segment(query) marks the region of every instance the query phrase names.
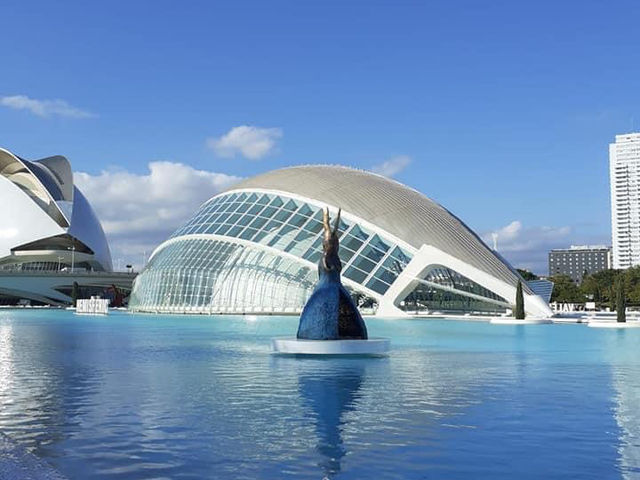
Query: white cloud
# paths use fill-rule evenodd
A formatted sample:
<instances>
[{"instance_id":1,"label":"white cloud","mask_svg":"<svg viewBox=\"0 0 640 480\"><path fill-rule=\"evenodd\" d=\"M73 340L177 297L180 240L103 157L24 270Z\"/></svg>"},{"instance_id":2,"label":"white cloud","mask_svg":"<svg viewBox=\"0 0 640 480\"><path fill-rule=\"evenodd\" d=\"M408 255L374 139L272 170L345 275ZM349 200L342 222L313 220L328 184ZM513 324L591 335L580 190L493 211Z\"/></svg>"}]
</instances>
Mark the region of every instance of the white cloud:
<instances>
[{"instance_id":1,"label":"white cloud","mask_svg":"<svg viewBox=\"0 0 640 480\"><path fill-rule=\"evenodd\" d=\"M570 226L553 227L545 226L538 226L524 227L521 221L516 220L492 232L488 232L482 235L483 240L493 249L493 242L492 234L497 234L497 250L503 256L515 267L528 269L538 274L548 274L548 252L553 248L561 248L568 247L572 242L573 231Z\"/></svg>"},{"instance_id":2,"label":"white cloud","mask_svg":"<svg viewBox=\"0 0 640 480\"><path fill-rule=\"evenodd\" d=\"M400 155L391 158L384 162L378 165L373 166L370 170L381 175L389 177L393 177L405 169L411 162L411 158L406 155Z\"/></svg>"},{"instance_id":3,"label":"white cloud","mask_svg":"<svg viewBox=\"0 0 640 480\"><path fill-rule=\"evenodd\" d=\"M50 100L39 100L30 98L24 95L16 95L12 96L6 96L0 97L0 105L17 110L26 110L38 116L43 117L57 116L73 118L91 118L96 116L96 115L73 106L63 100L58 99Z\"/></svg>"},{"instance_id":4,"label":"white cloud","mask_svg":"<svg viewBox=\"0 0 640 480\"><path fill-rule=\"evenodd\" d=\"M279 128L264 128L244 125L232 128L229 132L218 138L209 138L206 142L208 147L212 149L217 155L227 158L231 158L239 154L248 159L253 160L257 160L262 158L270 153L275 149L277 140L283 136L283 131Z\"/></svg>"},{"instance_id":5,"label":"white cloud","mask_svg":"<svg viewBox=\"0 0 640 480\"><path fill-rule=\"evenodd\" d=\"M115 266L122 259L139 267L142 263L142 254L150 255L152 250L188 219L204 201L238 181L239 177L195 169L187 165L165 161L149 162L149 174L136 174L125 170L103 171L97 176L82 172L75 172L74 177L76 185L83 191L95 210L108 237Z\"/></svg>"}]
</instances>

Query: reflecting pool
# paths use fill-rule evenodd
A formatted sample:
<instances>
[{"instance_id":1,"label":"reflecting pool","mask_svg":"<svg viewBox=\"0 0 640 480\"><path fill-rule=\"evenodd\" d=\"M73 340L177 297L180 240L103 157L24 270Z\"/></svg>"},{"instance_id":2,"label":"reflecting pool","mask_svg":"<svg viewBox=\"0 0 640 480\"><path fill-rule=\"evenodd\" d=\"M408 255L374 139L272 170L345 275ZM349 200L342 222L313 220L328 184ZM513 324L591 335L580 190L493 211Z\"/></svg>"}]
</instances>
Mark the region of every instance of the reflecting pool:
<instances>
[{"instance_id":1,"label":"reflecting pool","mask_svg":"<svg viewBox=\"0 0 640 480\"><path fill-rule=\"evenodd\" d=\"M366 319L370 335L392 338L391 355L383 358L302 358L273 356L269 350L271 337L296 333L297 317L228 317L132 315L118 312L106 317L77 316L66 311L0 310L0 434L18 449L26 449L70 479L202 478L243 479L266 478L422 479L605 478L640 478L640 329L612 331L577 325L544 325L512 326L460 321Z\"/></svg>"}]
</instances>

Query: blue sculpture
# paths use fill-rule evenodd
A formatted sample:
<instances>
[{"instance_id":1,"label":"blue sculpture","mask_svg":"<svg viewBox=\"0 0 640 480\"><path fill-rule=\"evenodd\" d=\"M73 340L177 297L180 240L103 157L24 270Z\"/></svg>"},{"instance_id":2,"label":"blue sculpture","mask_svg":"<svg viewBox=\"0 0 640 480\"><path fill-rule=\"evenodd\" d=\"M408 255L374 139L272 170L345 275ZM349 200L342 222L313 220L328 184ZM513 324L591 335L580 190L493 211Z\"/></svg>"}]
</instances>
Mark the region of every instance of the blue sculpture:
<instances>
[{"instance_id":1,"label":"blue sculpture","mask_svg":"<svg viewBox=\"0 0 640 480\"><path fill-rule=\"evenodd\" d=\"M318 264L318 270L319 280L302 313L297 334L297 339L312 340L322 340L367 339L367 330L363 320L356 306L348 292L341 283L340 276L342 265L338 254L339 250L338 229L340 222L340 209L331 229L328 207L324 210L323 221L324 232L323 245L323 255Z\"/></svg>"}]
</instances>

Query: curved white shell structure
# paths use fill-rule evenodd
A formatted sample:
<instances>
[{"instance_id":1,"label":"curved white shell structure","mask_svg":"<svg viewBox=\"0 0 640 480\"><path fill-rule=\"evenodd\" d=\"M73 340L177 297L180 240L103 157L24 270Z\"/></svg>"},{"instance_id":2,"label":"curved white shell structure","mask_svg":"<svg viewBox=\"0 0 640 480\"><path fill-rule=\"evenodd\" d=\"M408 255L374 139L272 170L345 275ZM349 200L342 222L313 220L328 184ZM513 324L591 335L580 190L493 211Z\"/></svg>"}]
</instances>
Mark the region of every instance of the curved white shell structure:
<instances>
[{"instance_id":1,"label":"curved white shell structure","mask_svg":"<svg viewBox=\"0 0 640 480\"><path fill-rule=\"evenodd\" d=\"M316 265L321 254L322 208L328 206L334 216L338 208L342 208L340 256L343 264L343 283L352 293L363 311L388 316L442 312L477 313L502 313L514 305L517 282L522 281L525 297L525 310L529 315L548 316L552 313L547 304L530 290L513 268L454 215L422 194L388 178L368 172L337 166L301 166L272 171L249 179L207 201L190 220L155 250L148 265L135 281L130 306L139 311L218 313L296 313L301 310L316 281Z\"/></svg>"},{"instance_id":2,"label":"curved white shell structure","mask_svg":"<svg viewBox=\"0 0 640 480\"><path fill-rule=\"evenodd\" d=\"M74 263L74 269L101 271L112 271L112 263L108 244L101 226L92 208L80 190L74 186L71 167L66 157L56 156L32 162L23 159L0 147L0 201L3 206L3 213L0 225L0 271L47 271L64 269Z\"/></svg>"}]
</instances>

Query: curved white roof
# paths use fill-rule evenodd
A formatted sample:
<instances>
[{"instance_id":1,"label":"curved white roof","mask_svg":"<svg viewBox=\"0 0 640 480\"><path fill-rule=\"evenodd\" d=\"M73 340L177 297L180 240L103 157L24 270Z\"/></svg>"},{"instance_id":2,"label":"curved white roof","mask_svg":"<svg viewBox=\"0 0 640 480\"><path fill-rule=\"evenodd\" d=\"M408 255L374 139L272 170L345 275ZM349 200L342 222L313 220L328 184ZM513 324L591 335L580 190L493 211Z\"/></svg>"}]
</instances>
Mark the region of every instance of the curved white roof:
<instances>
[{"instance_id":1,"label":"curved white roof","mask_svg":"<svg viewBox=\"0 0 640 480\"><path fill-rule=\"evenodd\" d=\"M93 260L107 271L112 270L112 262L109 247L102 227L87 199L73 183L73 175L69 161L64 156L55 156L35 161L29 161L21 158L6 149L0 148L0 200L13 208L3 213L0 224L0 260L8 258L13 250L26 244L62 235L68 235L86 245L93 253ZM57 256L53 255L52 262L56 262Z\"/></svg>"},{"instance_id":2,"label":"curved white roof","mask_svg":"<svg viewBox=\"0 0 640 480\"><path fill-rule=\"evenodd\" d=\"M520 277L504 260L486 246L482 240L457 217L440 205L419 192L389 178L369 172L341 166L314 165L292 167L272 171L253 177L233 186L229 191L254 188L284 192L328 203L377 226L418 249L424 244L433 246L512 285L516 285ZM522 288L530 293L525 281Z\"/></svg>"}]
</instances>

